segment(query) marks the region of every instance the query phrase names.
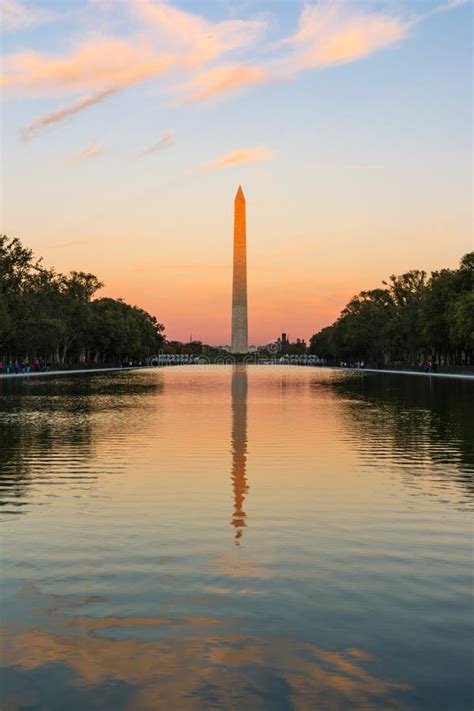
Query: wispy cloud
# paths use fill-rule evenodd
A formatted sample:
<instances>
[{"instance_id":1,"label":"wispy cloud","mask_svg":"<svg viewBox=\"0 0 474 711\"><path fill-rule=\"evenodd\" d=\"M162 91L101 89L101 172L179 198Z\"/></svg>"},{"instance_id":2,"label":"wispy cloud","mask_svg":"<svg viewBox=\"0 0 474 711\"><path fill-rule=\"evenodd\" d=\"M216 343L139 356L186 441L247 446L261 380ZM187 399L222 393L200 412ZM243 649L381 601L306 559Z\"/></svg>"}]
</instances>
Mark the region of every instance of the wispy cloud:
<instances>
[{"instance_id":1,"label":"wispy cloud","mask_svg":"<svg viewBox=\"0 0 474 711\"><path fill-rule=\"evenodd\" d=\"M61 165L69 165L79 163L97 156L104 152L104 148L99 145L94 139L86 148L61 162Z\"/></svg>"},{"instance_id":2,"label":"wispy cloud","mask_svg":"<svg viewBox=\"0 0 474 711\"><path fill-rule=\"evenodd\" d=\"M153 262L149 262L145 264L140 264L135 267L133 271L140 272L153 271L157 270L172 271L188 271L188 270L200 272L205 271L217 271L226 270L230 268L230 264L208 263L173 263Z\"/></svg>"},{"instance_id":3,"label":"wispy cloud","mask_svg":"<svg viewBox=\"0 0 474 711\"><path fill-rule=\"evenodd\" d=\"M70 53L60 56L28 51L16 53L3 58L3 73L1 84L4 88L29 93L70 93L94 89L99 90L112 85L118 88L124 88L130 85L161 74L169 68L173 60L169 54L156 52L151 43L123 39L95 37L93 39L81 42Z\"/></svg>"},{"instance_id":4,"label":"wispy cloud","mask_svg":"<svg viewBox=\"0 0 474 711\"><path fill-rule=\"evenodd\" d=\"M21 138L25 141L29 140L36 133L48 127L62 122L81 111L87 108L103 101L118 91L117 87L110 87L91 95L82 98L72 104L63 108L44 115L40 117L27 126L20 130Z\"/></svg>"},{"instance_id":5,"label":"wispy cloud","mask_svg":"<svg viewBox=\"0 0 474 711\"><path fill-rule=\"evenodd\" d=\"M108 244L115 241L111 238L86 238L82 239L68 240L61 242L56 242L50 243L45 245L46 248L53 249L62 249L71 247L91 245Z\"/></svg>"},{"instance_id":6,"label":"wispy cloud","mask_svg":"<svg viewBox=\"0 0 474 711\"><path fill-rule=\"evenodd\" d=\"M272 160L276 156L263 145L247 148L240 148L218 158L202 167L205 170L215 170L231 166L242 163L265 161Z\"/></svg>"},{"instance_id":7,"label":"wispy cloud","mask_svg":"<svg viewBox=\"0 0 474 711\"><path fill-rule=\"evenodd\" d=\"M234 92L240 89L265 83L271 79L268 70L264 67L253 65L233 65L231 66L219 66L200 73L189 82L178 87L179 92L184 90L184 97L176 103L182 103L202 101L219 95Z\"/></svg>"},{"instance_id":8,"label":"wispy cloud","mask_svg":"<svg viewBox=\"0 0 474 711\"><path fill-rule=\"evenodd\" d=\"M404 20L380 11L374 11L364 4L345 1L337 2L324 0L316 5L310 4L305 5L300 15L298 31L281 43L293 47L293 53L289 55L288 60L296 72L305 69L327 67L359 60L390 46L404 38L412 27L411 20Z\"/></svg>"},{"instance_id":9,"label":"wispy cloud","mask_svg":"<svg viewBox=\"0 0 474 711\"><path fill-rule=\"evenodd\" d=\"M159 141L144 149L138 152L137 157L142 157L150 155L172 146L175 142L175 133L176 133L174 129L168 129L163 135Z\"/></svg>"},{"instance_id":10,"label":"wispy cloud","mask_svg":"<svg viewBox=\"0 0 474 711\"><path fill-rule=\"evenodd\" d=\"M463 5L470 4L472 3L472 0L450 0L444 5L443 5L441 9L447 10L454 9Z\"/></svg>"},{"instance_id":11,"label":"wispy cloud","mask_svg":"<svg viewBox=\"0 0 474 711\"><path fill-rule=\"evenodd\" d=\"M183 11L166 3L154 3L149 0L127 3L123 6L132 10L132 16L140 22L139 27L133 27L129 37L106 37L96 33L90 38L76 42L68 52L61 54L42 53L28 50L4 56L0 84L5 90L32 95L75 93L93 90L93 94L77 101L63 109L49 113L37 119L22 131L23 138L29 138L45 126L57 125L72 115L102 101L117 92L148 79L156 78L172 71L188 74L199 71L206 62L217 59L224 53L250 44L265 27L265 23L260 21L234 21L210 23L198 15Z\"/></svg>"},{"instance_id":12,"label":"wispy cloud","mask_svg":"<svg viewBox=\"0 0 474 711\"><path fill-rule=\"evenodd\" d=\"M197 102L233 93L240 90L273 81L290 79L305 70L320 69L360 60L397 43L406 37L414 23L414 19L403 19L350 0L321 0L316 4L306 4L301 11L297 33L271 45L264 45L263 59L234 65L217 65L199 72L186 83L176 86L176 92L183 97L175 103ZM463 0L451 0L458 3Z\"/></svg>"},{"instance_id":13,"label":"wispy cloud","mask_svg":"<svg viewBox=\"0 0 474 711\"><path fill-rule=\"evenodd\" d=\"M1 84L5 90L29 95L68 94L74 97L89 91L89 96L77 99L69 106L36 119L23 132L24 137L29 137L45 126L59 125L66 118L100 102L117 92L146 80L166 81L162 89L173 93L176 105L228 96L244 89L277 80L289 80L304 71L319 70L364 59L386 49L395 47L408 36L415 25L434 12L453 10L468 0L439 0L430 12L416 13L410 5L382 3L363 3L358 0L322 0L307 3L302 7L296 33L277 42L266 40L264 34L269 24L268 18L260 16L246 20L235 19L213 22L200 15L157 0L124 0L121 6L129 22L128 34L112 35L114 3L100 3L104 16L110 19L108 36L94 29L91 34L70 40L69 48L60 54L27 50L3 56ZM43 11L15 0L3 0L2 15L7 28L21 27L41 20ZM97 23L97 12L89 5L91 22ZM238 52L238 60L228 60L227 55Z\"/></svg>"},{"instance_id":14,"label":"wispy cloud","mask_svg":"<svg viewBox=\"0 0 474 711\"><path fill-rule=\"evenodd\" d=\"M442 12L448 12L456 9L460 7L465 5L472 4L472 0L449 0L443 4L434 7L431 11L427 12L425 16L428 16Z\"/></svg>"},{"instance_id":15,"label":"wispy cloud","mask_svg":"<svg viewBox=\"0 0 474 711\"><path fill-rule=\"evenodd\" d=\"M92 38L74 43L72 50L62 55L25 51L6 55L3 59L3 73L1 84L6 89L28 92L67 92L101 88L111 84L122 88L148 78L155 77L168 70L197 71L208 61L215 60L225 53L251 44L267 25L262 21L245 21L237 20L214 23L208 22L198 15L181 10L166 3L154 3L148 0L137 2L124 3L124 9L131 9L132 15L139 23L127 37L106 37L96 33Z\"/></svg>"},{"instance_id":16,"label":"wispy cloud","mask_svg":"<svg viewBox=\"0 0 474 711\"><path fill-rule=\"evenodd\" d=\"M22 3L17 0L2 0L0 6L0 27L2 32L19 31L55 19L56 15L51 11Z\"/></svg>"},{"instance_id":17,"label":"wispy cloud","mask_svg":"<svg viewBox=\"0 0 474 711\"><path fill-rule=\"evenodd\" d=\"M267 29L267 23L264 19L246 20L230 20L218 22L211 22L199 15L185 11L166 2L154 2L150 0L141 0L132 5L137 17L156 33L160 42L172 47L179 53L179 62L190 67L195 67L216 59L228 52L251 45Z\"/></svg>"}]
</instances>

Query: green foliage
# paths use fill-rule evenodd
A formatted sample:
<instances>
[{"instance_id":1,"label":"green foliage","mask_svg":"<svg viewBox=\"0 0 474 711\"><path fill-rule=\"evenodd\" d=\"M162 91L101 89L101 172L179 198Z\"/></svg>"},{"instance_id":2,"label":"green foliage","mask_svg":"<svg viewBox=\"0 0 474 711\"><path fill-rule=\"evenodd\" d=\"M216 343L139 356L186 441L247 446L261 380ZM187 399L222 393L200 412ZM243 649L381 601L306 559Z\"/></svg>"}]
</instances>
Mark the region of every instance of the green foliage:
<instances>
[{"instance_id":1,"label":"green foliage","mask_svg":"<svg viewBox=\"0 0 474 711\"><path fill-rule=\"evenodd\" d=\"M462 364L474 362L474 251L462 257L459 269L455 270L445 269L432 273L428 280L425 272L414 270L399 276L392 275L382 288L363 292L352 298L334 324L313 335L310 342L311 352L331 360L364 360L368 362L382 364L394 363L415 364L429 358L441 364Z\"/></svg>"},{"instance_id":2,"label":"green foliage","mask_svg":"<svg viewBox=\"0 0 474 711\"><path fill-rule=\"evenodd\" d=\"M127 304L121 300L116 300L109 298L103 298L92 302L91 307L91 314L92 318L90 330L89 350L94 353L94 357L100 356L108 360L118 356L120 359L127 358L136 358L155 354L159 347L163 345L163 326L157 322L156 318L139 308Z\"/></svg>"},{"instance_id":3,"label":"green foliage","mask_svg":"<svg viewBox=\"0 0 474 711\"><path fill-rule=\"evenodd\" d=\"M79 363L109 363L129 359L144 358L157 352L164 343L164 327L152 316L142 309L127 304L121 300L92 298L103 285L93 274L73 271L67 275L59 274L53 269L46 269L18 239L9 240L6 236L0 236L0 359L42 359L60 364Z\"/></svg>"}]
</instances>

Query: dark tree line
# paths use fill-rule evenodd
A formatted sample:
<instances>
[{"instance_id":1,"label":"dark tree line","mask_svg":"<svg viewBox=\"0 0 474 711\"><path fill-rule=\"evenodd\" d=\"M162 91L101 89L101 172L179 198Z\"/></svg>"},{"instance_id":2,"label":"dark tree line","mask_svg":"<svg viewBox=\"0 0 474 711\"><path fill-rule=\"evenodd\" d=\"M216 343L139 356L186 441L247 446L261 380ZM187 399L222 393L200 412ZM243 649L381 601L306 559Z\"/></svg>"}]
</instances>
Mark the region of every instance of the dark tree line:
<instances>
[{"instance_id":1,"label":"dark tree line","mask_svg":"<svg viewBox=\"0 0 474 711\"><path fill-rule=\"evenodd\" d=\"M122 299L94 298L96 293L103 285L93 274L75 271L65 275L48 268L17 240L0 235L0 360L7 362L17 360L33 363L36 359L63 366L81 363L86 365L119 363L128 360L143 359L158 352L164 342L164 327L151 315L141 308L127 304Z\"/></svg>"},{"instance_id":2,"label":"dark tree line","mask_svg":"<svg viewBox=\"0 0 474 711\"><path fill-rule=\"evenodd\" d=\"M406 365L418 365L427 359L439 365L474 365L474 251L463 256L458 269L444 269L434 272L428 277L424 271L413 270L399 276L392 275L382 288L361 292L350 300L335 323L312 336L310 343L310 351L335 363L341 360L363 361L375 365L401 364Z\"/></svg>"}]
</instances>

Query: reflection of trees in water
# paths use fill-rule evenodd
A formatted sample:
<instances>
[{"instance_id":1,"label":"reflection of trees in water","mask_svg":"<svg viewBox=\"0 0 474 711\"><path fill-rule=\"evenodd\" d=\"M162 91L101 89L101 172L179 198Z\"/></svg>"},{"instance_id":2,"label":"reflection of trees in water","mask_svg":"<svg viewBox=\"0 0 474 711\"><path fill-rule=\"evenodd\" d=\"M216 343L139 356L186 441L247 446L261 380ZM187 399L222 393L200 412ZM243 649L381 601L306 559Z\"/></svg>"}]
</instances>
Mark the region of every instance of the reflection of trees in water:
<instances>
[{"instance_id":1,"label":"reflection of trees in water","mask_svg":"<svg viewBox=\"0 0 474 711\"><path fill-rule=\"evenodd\" d=\"M330 652L309 643L299 643L283 637L253 636L226 629L222 619L202 616L167 617L107 616L101 617L82 614L89 603L100 604L97 598L45 595L31 586L22 596L29 608L35 608L34 623L24 621L3 635L3 697L6 708L44 708L53 711L113 708L117 711L154 711L161 709L197 710L210 708L231 709L245 705L251 709L285 708L302 709L406 709L402 699L410 692L406 684L389 681L374 675L376 660L357 647Z\"/></svg>"},{"instance_id":2,"label":"reflection of trees in water","mask_svg":"<svg viewBox=\"0 0 474 711\"><path fill-rule=\"evenodd\" d=\"M107 435L107 422L102 419L99 431L93 416L101 412L121 411L125 414L131 409L143 404L142 395L152 395L162 390L162 380L157 378L144 381L119 373L115 376L85 376L69 378L64 376L56 380L41 378L34 380L6 380L1 382L0 419L0 514L26 513L30 486L34 483L54 482L61 476L75 482L81 480L91 482L97 480L97 475L88 469L88 465L94 456L96 439ZM109 427L115 427L117 420L111 417ZM138 421L128 418L127 427Z\"/></svg>"},{"instance_id":3,"label":"reflection of trees in water","mask_svg":"<svg viewBox=\"0 0 474 711\"><path fill-rule=\"evenodd\" d=\"M232 466L231 471L234 499L234 511L231 524L235 527L235 543L239 543L243 533L243 529L246 525L246 516L243 506L246 495L249 489L246 477L247 443L247 395L248 385L246 369L235 365L232 373L231 386L232 431L231 438Z\"/></svg>"},{"instance_id":4,"label":"reflection of trees in water","mask_svg":"<svg viewBox=\"0 0 474 711\"><path fill-rule=\"evenodd\" d=\"M472 413L474 409L474 386L469 382L454 379L448 380L425 377L362 373L355 373L345 377L337 377L333 380L311 382L313 389L328 388L346 401L344 411L350 419L350 427L353 432L362 436L358 447L373 454L388 448L396 461L422 466L407 468L407 472L420 475L432 473L426 467L436 467L438 476L448 477L461 488L464 493L474 494L472 475L474 468L474 436L472 428Z\"/></svg>"},{"instance_id":5,"label":"reflection of trees in water","mask_svg":"<svg viewBox=\"0 0 474 711\"><path fill-rule=\"evenodd\" d=\"M0 454L0 512L5 513L22 513L21 507L27 506L30 486L36 482L44 482L49 478L53 478L55 469L48 466L53 449L55 454L55 468L58 460L65 462L65 467L69 457L77 457L79 451L84 458L91 457L91 437L90 424L83 410L80 419L76 416L67 415L63 410L62 414L42 412L33 417L31 412L25 412L20 409L17 417L1 424L2 438L6 443ZM74 476L74 472L68 471L69 476ZM97 477L89 476L89 480Z\"/></svg>"}]
</instances>

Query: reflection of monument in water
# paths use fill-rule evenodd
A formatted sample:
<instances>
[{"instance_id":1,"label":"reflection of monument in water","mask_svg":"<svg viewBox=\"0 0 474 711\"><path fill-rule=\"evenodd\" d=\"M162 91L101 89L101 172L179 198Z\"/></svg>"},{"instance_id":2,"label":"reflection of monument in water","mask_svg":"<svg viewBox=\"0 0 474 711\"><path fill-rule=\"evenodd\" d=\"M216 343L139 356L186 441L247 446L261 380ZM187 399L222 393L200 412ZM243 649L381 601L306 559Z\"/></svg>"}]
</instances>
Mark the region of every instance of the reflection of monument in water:
<instances>
[{"instance_id":1,"label":"reflection of monument in water","mask_svg":"<svg viewBox=\"0 0 474 711\"><path fill-rule=\"evenodd\" d=\"M246 207L245 198L241 186L239 186L234 203L234 234L232 312L232 330L231 353L248 353L248 329L247 306L247 276L246 253Z\"/></svg>"},{"instance_id":2,"label":"reflection of monument in water","mask_svg":"<svg viewBox=\"0 0 474 711\"><path fill-rule=\"evenodd\" d=\"M232 373L231 388L232 427L231 442L232 464L231 472L234 500L234 511L231 523L235 528L235 543L239 544L245 525L246 514L243 509L244 500L249 489L246 476L247 442L247 370L243 367L235 366Z\"/></svg>"}]
</instances>

